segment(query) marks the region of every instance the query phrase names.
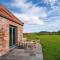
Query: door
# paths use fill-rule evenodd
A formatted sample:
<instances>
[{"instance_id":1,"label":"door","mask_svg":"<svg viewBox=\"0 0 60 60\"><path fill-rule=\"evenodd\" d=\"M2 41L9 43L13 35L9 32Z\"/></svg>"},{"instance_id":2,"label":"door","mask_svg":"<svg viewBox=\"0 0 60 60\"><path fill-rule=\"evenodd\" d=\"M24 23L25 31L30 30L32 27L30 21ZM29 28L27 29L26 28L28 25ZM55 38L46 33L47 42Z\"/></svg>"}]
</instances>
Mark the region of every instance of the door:
<instances>
[{"instance_id":1,"label":"door","mask_svg":"<svg viewBox=\"0 0 60 60\"><path fill-rule=\"evenodd\" d=\"M9 35L10 39L9 44L10 47L15 47L16 45L16 27L14 26L10 26L9 29L10 34Z\"/></svg>"}]
</instances>

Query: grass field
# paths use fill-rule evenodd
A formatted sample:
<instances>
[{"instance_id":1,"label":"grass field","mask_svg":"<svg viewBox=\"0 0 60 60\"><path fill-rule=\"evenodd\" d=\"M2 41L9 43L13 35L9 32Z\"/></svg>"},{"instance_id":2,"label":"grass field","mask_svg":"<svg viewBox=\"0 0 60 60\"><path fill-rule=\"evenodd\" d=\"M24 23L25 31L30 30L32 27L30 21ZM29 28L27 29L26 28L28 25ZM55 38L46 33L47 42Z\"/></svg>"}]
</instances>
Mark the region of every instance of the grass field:
<instances>
[{"instance_id":1,"label":"grass field","mask_svg":"<svg viewBox=\"0 0 60 60\"><path fill-rule=\"evenodd\" d=\"M36 38L39 38L40 39L43 51L44 60L60 60L60 35L39 35L33 34L29 34L24 36L27 37L28 40L36 40Z\"/></svg>"}]
</instances>

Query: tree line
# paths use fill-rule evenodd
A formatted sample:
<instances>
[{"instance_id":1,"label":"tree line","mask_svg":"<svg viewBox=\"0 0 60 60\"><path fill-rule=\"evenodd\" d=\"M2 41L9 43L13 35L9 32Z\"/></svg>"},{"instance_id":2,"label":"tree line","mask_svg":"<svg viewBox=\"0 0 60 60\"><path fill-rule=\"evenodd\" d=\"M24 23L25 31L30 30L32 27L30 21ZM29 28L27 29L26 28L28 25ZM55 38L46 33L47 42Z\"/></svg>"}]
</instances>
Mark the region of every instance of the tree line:
<instances>
[{"instance_id":1,"label":"tree line","mask_svg":"<svg viewBox=\"0 0 60 60\"><path fill-rule=\"evenodd\" d=\"M44 35L60 35L60 31L54 32L52 32L43 31L39 32L39 34Z\"/></svg>"},{"instance_id":2,"label":"tree line","mask_svg":"<svg viewBox=\"0 0 60 60\"><path fill-rule=\"evenodd\" d=\"M24 33L24 35L29 34L27 35L31 34L42 35L60 35L60 31L54 32L42 31L38 32L30 33Z\"/></svg>"}]
</instances>

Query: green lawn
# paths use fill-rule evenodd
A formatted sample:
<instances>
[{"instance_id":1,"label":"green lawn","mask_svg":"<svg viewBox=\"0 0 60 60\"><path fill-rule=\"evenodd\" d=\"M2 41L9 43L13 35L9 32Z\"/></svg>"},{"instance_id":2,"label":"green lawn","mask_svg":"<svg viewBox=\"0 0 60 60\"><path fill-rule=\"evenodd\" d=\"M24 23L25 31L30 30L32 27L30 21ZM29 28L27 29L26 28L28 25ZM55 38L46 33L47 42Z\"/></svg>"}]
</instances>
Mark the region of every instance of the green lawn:
<instances>
[{"instance_id":1,"label":"green lawn","mask_svg":"<svg viewBox=\"0 0 60 60\"><path fill-rule=\"evenodd\" d=\"M44 60L60 60L60 35L39 35L33 34L29 34L24 36L27 37L28 40L36 40L36 38L39 38L40 39L43 51Z\"/></svg>"}]
</instances>

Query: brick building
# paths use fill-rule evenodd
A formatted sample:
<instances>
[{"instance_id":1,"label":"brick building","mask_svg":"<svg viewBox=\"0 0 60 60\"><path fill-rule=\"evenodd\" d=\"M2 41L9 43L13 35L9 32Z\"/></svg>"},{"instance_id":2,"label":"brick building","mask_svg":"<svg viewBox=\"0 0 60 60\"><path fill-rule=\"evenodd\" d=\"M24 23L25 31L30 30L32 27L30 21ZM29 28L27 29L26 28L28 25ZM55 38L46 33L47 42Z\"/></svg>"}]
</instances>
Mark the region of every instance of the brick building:
<instances>
[{"instance_id":1,"label":"brick building","mask_svg":"<svg viewBox=\"0 0 60 60\"><path fill-rule=\"evenodd\" d=\"M1 4L0 6L0 56L3 55L9 51L10 49L15 47L15 46L19 45L20 40L22 40L23 35L22 30L23 32L23 22L22 22L17 18L3 6Z\"/></svg>"}]
</instances>

